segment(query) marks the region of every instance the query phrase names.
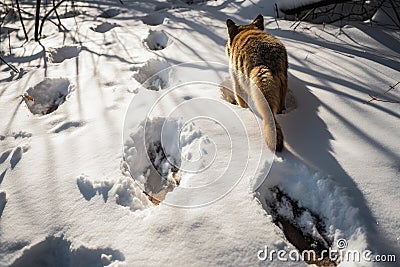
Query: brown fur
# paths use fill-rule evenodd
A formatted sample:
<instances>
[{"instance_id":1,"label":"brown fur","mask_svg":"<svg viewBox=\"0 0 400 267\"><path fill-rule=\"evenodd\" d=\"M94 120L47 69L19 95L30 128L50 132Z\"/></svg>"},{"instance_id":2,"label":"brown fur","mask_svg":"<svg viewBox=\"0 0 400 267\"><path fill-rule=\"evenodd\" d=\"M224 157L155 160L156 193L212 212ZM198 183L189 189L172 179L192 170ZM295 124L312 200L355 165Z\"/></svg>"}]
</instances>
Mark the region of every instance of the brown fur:
<instances>
[{"instance_id":1,"label":"brown fur","mask_svg":"<svg viewBox=\"0 0 400 267\"><path fill-rule=\"evenodd\" d=\"M285 102L287 90L287 71L288 65L286 49L280 40L264 31L264 22L263 18L260 14L250 25L238 25L229 19L227 20L228 34L228 40L226 46L226 52L229 58L232 78L236 101L241 107L248 108L248 98L251 98L257 111L263 119L266 142L269 147L278 151L282 151L283 147L283 134L280 126L276 119L276 114L282 113L285 108ZM263 98L266 99L274 117L271 118L265 107ZM273 119L276 129L276 136L273 136L270 125ZM252 81L249 85L248 78ZM276 147L273 146L276 139Z\"/></svg>"}]
</instances>

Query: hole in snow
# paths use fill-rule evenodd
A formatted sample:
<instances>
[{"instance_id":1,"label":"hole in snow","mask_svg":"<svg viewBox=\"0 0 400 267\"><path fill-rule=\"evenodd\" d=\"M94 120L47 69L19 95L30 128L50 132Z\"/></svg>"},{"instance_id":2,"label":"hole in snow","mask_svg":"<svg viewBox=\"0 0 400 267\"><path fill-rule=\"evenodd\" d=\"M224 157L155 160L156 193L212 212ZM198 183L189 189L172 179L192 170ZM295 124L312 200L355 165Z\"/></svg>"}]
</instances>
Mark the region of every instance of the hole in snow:
<instances>
[{"instance_id":1,"label":"hole in snow","mask_svg":"<svg viewBox=\"0 0 400 267\"><path fill-rule=\"evenodd\" d=\"M331 247L332 243L327 236L325 229L325 223L319 216L306 208L301 206L298 201L294 200L277 186L270 189L273 195L274 201L269 202L270 211L275 223L282 229L287 239L301 252L305 250L312 250L316 252L318 258L321 258L321 252ZM324 259L320 260L308 258L304 260L308 263L320 266L336 266L336 263L332 262L327 256Z\"/></svg>"},{"instance_id":2,"label":"hole in snow","mask_svg":"<svg viewBox=\"0 0 400 267\"><path fill-rule=\"evenodd\" d=\"M170 65L167 61L159 59L150 59L146 64L139 69L137 73L134 74L133 77L146 88L150 90L157 90L155 91L161 90L167 88L169 80L170 71L169 69Z\"/></svg>"},{"instance_id":3,"label":"hole in snow","mask_svg":"<svg viewBox=\"0 0 400 267\"><path fill-rule=\"evenodd\" d=\"M70 18L78 16L84 14L84 12L77 10L73 9L75 10L70 10L62 14L60 14L60 18L64 19L66 18Z\"/></svg>"},{"instance_id":4,"label":"hole in snow","mask_svg":"<svg viewBox=\"0 0 400 267\"><path fill-rule=\"evenodd\" d=\"M120 14L121 12L120 10L115 8L111 8L111 9L104 10L99 16L99 17L106 18L111 18L116 16Z\"/></svg>"},{"instance_id":5,"label":"hole in snow","mask_svg":"<svg viewBox=\"0 0 400 267\"><path fill-rule=\"evenodd\" d=\"M166 15L158 13L153 13L155 14L150 14L142 18L142 22L148 25L153 26L159 25L163 23Z\"/></svg>"},{"instance_id":6,"label":"hole in snow","mask_svg":"<svg viewBox=\"0 0 400 267\"><path fill-rule=\"evenodd\" d=\"M330 247L339 253L357 250L362 251L367 245L367 228L358 207L353 205L348 189L338 185L332 177L323 175L311 169L296 158L289 158L284 159L276 158L265 183L257 189L257 195L264 208L272 217L274 221L282 230L287 238L301 253L305 252L305 258L314 258L312 254L307 253L309 249L315 252L316 258L319 254L325 258L315 261L308 260L305 262L314 263L320 266L334 266L340 263L341 256L329 258L329 253L320 252ZM343 245L342 239L349 241Z\"/></svg>"},{"instance_id":7,"label":"hole in snow","mask_svg":"<svg viewBox=\"0 0 400 267\"><path fill-rule=\"evenodd\" d=\"M166 131L169 139L167 142L177 150L179 134L178 129L180 126L177 120L161 118L154 118L154 119L142 122L137 130L131 134L129 140L125 143L124 152L124 158L129 168L129 172L145 193L154 204L158 204L165 199L166 194L179 185L180 181L179 167L180 165L180 159L170 154L166 153L161 143L161 137L162 131Z\"/></svg>"},{"instance_id":8,"label":"hole in snow","mask_svg":"<svg viewBox=\"0 0 400 267\"><path fill-rule=\"evenodd\" d=\"M81 50L81 46L61 46L63 47L54 48L50 48L48 54L49 62L54 63L60 63L67 59L73 58L78 56Z\"/></svg>"},{"instance_id":9,"label":"hole in snow","mask_svg":"<svg viewBox=\"0 0 400 267\"><path fill-rule=\"evenodd\" d=\"M266 198L265 199L268 213L272 216L274 222L283 232L288 241L294 245L300 252L307 251L314 251L316 256L314 257L306 253L305 256L305 261L310 264L315 264L318 266L335 266L338 264L329 259L329 255L322 254L323 258L321 260L321 254L324 250L328 251L329 248L332 247L332 240L329 238L324 221L319 215L302 206L298 201L292 198L280 188L276 186L270 188Z\"/></svg>"},{"instance_id":10,"label":"hole in snow","mask_svg":"<svg viewBox=\"0 0 400 267\"><path fill-rule=\"evenodd\" d=\"M7 200L6 196L6 192L0 191L0 218L1 218L3 211L6 205Z\"/></svg>"},{"instance_id":11,"label":"hole in snow","mask_svg":"<svg viewBox=\"0 0 400 267\"><path fill-rule=\"evenodd\" d=\"M49 236L44 240L38 243L25 247L21 256L15 260L12 266L16 267L23 266L39 267L40 266L58 266L62 267L73 266L104 266L112 264L117 264L125 260L124 256L120 251L109 248L100 248L92 249L82 246L76 248L67 240L62 237Z\"/></svg>"},{"instance_id":12,"label":"hole in snow","mask_svg":"<svg viewBox=\"0 0 400 267\"><path fill-rule=\"evenodd\" d=\"M118 25L114 23L115 24L107 23L109 22L105 22L100 24L95 27L90 27L90 29L96 32L100 33L104 33L109 31L114 28L118 26Z\"/></svg>"},{"instance_id":13,"label":"hole in snow","mask_svg":"<svg viewBox=\"0 0 400 267\"><path fill-rule=\"evenodd\" d=\"M56 110L63 103L64 103L66 98L71 91L73 87L69 80L65 78L47 78L30 89L29 88L23 96L25 102L31 113L43 115L51 113Z\"/></svg>"},{"instance_id":14,"label":"hole in snow","mask_svg":"<svg viewBox=\"0 0 400 267\"><path fill-rule=\"evenodd\" d=\"M148 37L144 40L145 45L151 50L161 50L167 47L169 39L167 35L164 31L154 31L150 30Z\"/></svg>"},{"instance_id":15,"label":"hole in snow","mask_svg":"<svg viewBox=\"0 0 400 267\"><path fill-rule=\"evenodd\" d=\"M138 128L130 134L128 139L124 145L124 157L126 165L131 175L135 180L139 186L154 204L158 204L165 199L166 195L180 185L182 175L186 170L184 165L189 155L198 156L194 154L196 149L191 145L201 143L202 135L200 131L191 123L183 125L180 120L157 117L142 122Z\"/></svg>"},{"instance_id":16,"label":"hole in snow","mask_svg":"<svg viewBox=\"0 0 400 267\"><path fill-rule=\"evenodd\" d=\"M207 0L185 0L184 2L189 5L197 4L201 4L207 2Z\"/></svg>"}]
</instances>

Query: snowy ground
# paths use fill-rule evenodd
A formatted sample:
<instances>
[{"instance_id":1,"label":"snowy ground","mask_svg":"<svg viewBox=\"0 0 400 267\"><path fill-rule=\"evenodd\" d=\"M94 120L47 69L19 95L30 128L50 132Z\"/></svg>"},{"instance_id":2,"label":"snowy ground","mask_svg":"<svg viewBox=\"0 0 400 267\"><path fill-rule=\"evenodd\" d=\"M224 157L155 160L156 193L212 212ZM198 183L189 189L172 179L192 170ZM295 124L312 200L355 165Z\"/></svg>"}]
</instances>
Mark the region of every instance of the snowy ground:
<instances>
[{"instance_id":1,"label":"snowy ground","mask_svg":"<svg viewBox=\"0 0 400 267\"><path fill-rule=\"evenodd\" d=\"M274 3L266 1L195 1L190 5L177 1L115 1L75 2L76 17L69 16L74 9L69 5L59 9L63 24L68 31L61 31L52 23L46 21L40 45L33 41L23 44L23 31L12 32L12 54L3 35L1 46L5 59L21 71L17 74L2 63L0 70L0 266L146 266L155 265L304 266L306 262L259 261L257 253L264 248L289 251L299 246L284 222L295 225L319 246L338 248L338 240L345 239L349 250L371 250L375 254L395 254L400 261L400 211L396 208L400 200L400 155L399 104L377 101L367 102L371 95L390 101L400 101L399 88L383 93L400 78L400 35L398 31L362 23L352 23L341 28L303 23L294 31L290 28L292 22L274 19ZM219 86L229 76L225 51L226 33L225 20L229 17L239 23L248 23L260 13L264 15L267 31L281 39L287 47L289 58L289 83L288 112L278 116L285 138L285 151L273 157L264 146L257 119L251 111L221 100ZM153 192L165 202L155 206L142 189ZM168 139L170 158L158 149L164 137ZM376 266L382 263L341 262L341 266ZM153 165L165 179L158 183L148 165ZM19 28L19 22L10 20L2 27ZM33 35L33 21L26 15L30 37ZM258 186L268 172L265 182Z\"/></svg>"}]
</instances>

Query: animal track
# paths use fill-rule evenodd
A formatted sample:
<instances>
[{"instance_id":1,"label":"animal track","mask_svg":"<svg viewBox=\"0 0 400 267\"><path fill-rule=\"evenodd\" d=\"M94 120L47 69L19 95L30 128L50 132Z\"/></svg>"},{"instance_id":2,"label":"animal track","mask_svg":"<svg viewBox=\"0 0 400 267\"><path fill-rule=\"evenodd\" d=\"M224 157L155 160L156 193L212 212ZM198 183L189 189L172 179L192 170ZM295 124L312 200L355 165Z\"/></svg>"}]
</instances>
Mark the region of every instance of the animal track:
<instances>
[{"instance_id":1,"label":"animal track","mask_svg":"<svg viewBox=\"0 0 400 267\"><path fill-rule=\"evenodd\" d=\"M176 120L163 118L155 118L151 120L142 122L135 132L131 133L129 139L124 145L124 157L127 170L133 178L137 180L144 192L148 195L150 200L156 205L165 198L166 194L179 185L179 175L178 173L181 159L172 155L167 155L161 143L161 131L170 132L168 134L170 143L176 145L171 147L171 151L179 152L178 144L180 123Z\"/></svg>"},{"instance_id":2,"label":"animal track","mask_svg":"<svg viewBox=\"0 0 400 267\"><path fill-rule=\"evenodd\" d=\"M181 184L181 176L188 170L198 170L207 166L212 157L202 157L200 147L205 151L211 151L213 145L209 141L202 133L199 127L192 122L184 124L179 120L171 118L155 117L141 122L130 134L124 145L124 168L135 180L140 187L154 204L158 204L166 198L167 193L172 191Z\"/></svg>"},{"instance_id":3,"label":"animal track","mask_svg":"<svg viewBox=\"0 0 400 267\"><path fill-rule=\"evenodd\" d=\"M90 29L94 31L99 33L103 33L107 32L116 27L120 25L113 23L113 24L106 22L104 22L100 24L95 27L90 27Z\"/></svg>"},{"instance_id":4,"label":"animal track","mask_svg":"<svg viewBox=\"0 0 400 267\"><path fill-rule=\"evenodd\" d=\"M10 162L11 169L15 169L14 168L18 163L21 159L22 157L23 149L21 147L17 147L13 152L11 157Z\"/></svg>"},{"instance_id":5,"label":"animal track","mask_svg":"<svg viewBox=\"0 0 400 267\"><path fill-rule=\"evenodd\" d=\"M157 90L155 91L161 90L167 88L169 82L170 70L170 64L166 61L162 59L150 59L147 63L138 70L139 71L132 76L146 88L150 90Z\"/></svg>"},{"instance_id":6,"label":"animal track","mask_svg":"<svg viewBox=\"0 0 400 267\"><path fill-rule=\"evenodd\" d=\"M6 197L6 192L2 191L0 193L0 219L1 217L3 212L6 205L7 200Z\"/></svg>"},{"instance_id":7,"label":"animal track","mask_svg":"<svg viewBox=\"0 0 400 267\"><path fill-rule=\"evenodd\" d=\"M162 24L164 22L165 16L164 14L160 13L152 13L154 14L150 14L142 18L142 22L145 24L152 26L156 26Z\"/></svg>"},{"instance_id":8,"label":"animal track","mask_svg":"<svg viewBox=\"0 0 400 267\"><path fill-rule=\"evenodd\" d=\"M6 151L1 154L0 159L0 164L4 163L7 158L8 158L12 151L12 149L10 149Z\"/></svg>"},{"instance_id":9,"label":"animal track","mask_svg":"<svg viewBox=\"0 0 400 267\"><path fill-rule=\"evenodd\" d=\"M18 132L12 132L11 136L15 138L13 139L22 138L28 138L32 136L32 134L28 132L24 131L20 131Z\"/></svg>"},{"instance_id":10,"label":"animal track","mask_svg":"<svg viewBox=\"0 0 400 267\"><path fill-rule=\"evenodd\" d=\"M127 207L133 212L137 210L143 210L152 206L153 206L150 201L147 197L134 181L129 177L121 178L119 182L115 184L115 193L116 203L122 206Z\"/></svg>"},{"instance_id":11,"label":"animal track","mask_svg":"<svg viewBox=\"0 0 400 267\"><path fill-rule=\"evenodd\" d=\"M70 129L77 128L81 127L86 123L77 121L73 121L71 122L67 122L63 123L55 128L53 131L55 133L59 133L65 131L72 130Z\"/></svg>"},{"instance_id":12,"label":"animal track","mask_svg":"<svg viewBox=\"0 0 400 267\"><path fill-rule=\"evenodd\" d=\"M70 59L78 56L81 50L80 46L71 45L73 46L64 46L56 48L50 48L48 54L49 62L54 63L60 63L67 59Z\"/></svg>"},{"instance_id":13,"label":"animal track","mask_svg":"<svg viewBox=\"0 0 400 267\"><path fill-rule=\"evenodd\" d=\"M168 36L163 30L159 31L158 30L154 31L150 30L149 34L145 40L144 41L145 45L151 50L161 50L167 47L169 39Z\"/></svg>"},{"instance_id":14,"label":"animal track","mask_svg":"<svg viewBox=\"0 0 400 267\"><path fill-rule=\"evenodd\" d=\"M24 100L32 114L36 114L43 115L51 113L56 110L57 110L60 105L65 102L67 95L73 90L73 86L68 79L64 78L47 78L33 87L29 88L26 92L24 96Z\"/></svg>"},{"instance_id":15,"label":"animal track","mask_svg":"<svg viewBox=\"0 0 400 267\"><path fill-rule=\"evenodd\" d=\"M184 2L189 5L196 4L200 4L205 2L208 0L185 0Z\"/></svg>"},{"instance_id":16,"label":"animal track","mask_svg":"<svg viewBox=\"0 0 400 267\"><path fill-rule=\"evenodd\" d=\"M310 264L315 264L321 266L335 266L339 263L334 261L328 255L324 255L323 251L333 246L342 238L349 240L353 239L355 234L358 238L366 238L364 222L360 218L359 209L353 205L345 189L336 184L330 176L323 175L311 169L294 158L277 159L269 173L269 179L265 180L264 184L257 189L257 196L265 209L272 217L276 225L281 228L288 241L294 245L300 252L311 250L315 252L317 259L310 255L304 260ZM347 249L353 249L350 245Z\"/></svg>"},{"instance_id":17,"label":"animal track","mask_svg":"<svg viewBox=\"0 0 400 267\"><path fill-rule=\"evenodd\" d=\"M112 187L113 186L113 182L107 181L102 181L100 182L92 181L88 176L82 175L78 177L77 181L77 185L80 191L86 200L89 200L94 197L97 193L103 197L104 202L107 202L108 198L108 193Z\"/></svg>"},{"instance_id":18,"label":"animal track","mask_svg":"<svg viewBox=\"0 0 400 267\"><path fill-rule=\"evenodd\" d=\"M70 10L64 13L65 14L60 14L60 18L64 19L65 18L72 18L86 13L81 11L80 11L76 9L74 10Z\"/></svg>"},{"instance_id":19,"label":"animal track","mask_svg":"<svg viewBox=\"0 0 400 267\"><path fill-rule=\"evenodd\" d=\"M92 249L82 246L77 247L72 246L71 242L65 239L64 237L48 236L46 239L38 243L28 246L23 249L23 253L20 257L16 259L12 265L13 267L32 266L30 267L51 266L58 266L62 267L75 266L104 266L124 261L125 260L124 256L120 251L109 248L102 248Z\"/></svg>"},{"instance_id":20,"label":"animal track","mask_svg":"<svg viewBox=\"0 0 400 267\"><path fill-rule=\"evenodd\" d=\"M111 9L104 10L99 16L99 17L106 18L111 18L116 16L120 14L121 12L120 10L115 8L111 8Z\"/></svg>"},{"instance_id":21,"label":"animal track","mask_svg":"<svg viewBox=\"0 0 400 267\"><path fill-rule=\"evenodd\" d=\"M107 202L110 197L112 198L114 197L117 204L122 206L127 207L133 212L137 210L142 210L151 207L152 205L146 196L133 180L129 177L124 177L116 182L112 180L95 181L83 174L77 178L77 185L84 198L89 201L96 195L101 195L104 201Z\"/></svg>"},{"instance_id":22,"label":"animal track","mask_svg":"<svg viewBox=\"0 0 400 267\"><path fill-rule=\"evenodd\" d=\"M288 240L290 242L300 251L308 250L312 250L316 252L319 258L323 250L328 250L328 248L332 246L332 241L327 237L326 226L323 219L319 215L314 213L306 208L301 206L298 201L292 199L289 195L285 193L278 187L273 187L271 191L275 199L269 203L270 211L275 223L280 227ZM304 259L310 263L314 263L318 265L326 266L335 263L331 262L326 258L320 262L315 259Z\"/></svg>"},{"instance_id":23,"label":"animal track","mask_svg":"<svg viewBox=\"0 0 400 267\"><path fill-rule=\"evenodd\" d=\"M3 140L6 138L14 138L9 140L8 147L5 151L1 152L0 157L0 185L3 180L5 175L10 167L12 171L22 158L23 153L27 152L30 148L29 143L24 141L18 143L20 144L15 147L9 144L15 143L15 140L22 138L23 139L29 139L33 134L23 131L13 132L10 135L4 136ZM9 165L5 162L9 159ZM3 169L2 167L5 163L6 165Z\"/></svg>"}]
</instances>

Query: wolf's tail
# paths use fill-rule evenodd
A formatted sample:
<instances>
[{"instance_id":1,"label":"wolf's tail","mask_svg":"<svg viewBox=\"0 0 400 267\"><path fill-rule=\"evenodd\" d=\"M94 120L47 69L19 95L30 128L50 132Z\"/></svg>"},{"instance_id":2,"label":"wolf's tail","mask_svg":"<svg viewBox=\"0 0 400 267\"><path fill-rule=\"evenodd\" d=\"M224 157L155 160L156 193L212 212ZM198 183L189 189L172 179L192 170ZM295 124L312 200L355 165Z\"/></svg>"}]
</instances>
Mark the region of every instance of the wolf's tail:
<instances>
[{"instance_id":1,"label":"wolf's tail","mask_svg":"<svg viewBox=\"0 0 400 267\"><path fill-rule=\"evenodd\" d=\"M277 121L275 115L279 112L281 107L280 94L279 90L280 86L277 82L269 68L265 66L258 66L253 68L250 74L250 77L253 83L250 87L251 91L251 97L254 103L255 108L262 118L264 126L264 135L268 146L271 150L282 151L283 147L283 141L284 139L281 127ZM267 104L269 105L271 112L268 112Z\"/></svg>"}]
</instances>

